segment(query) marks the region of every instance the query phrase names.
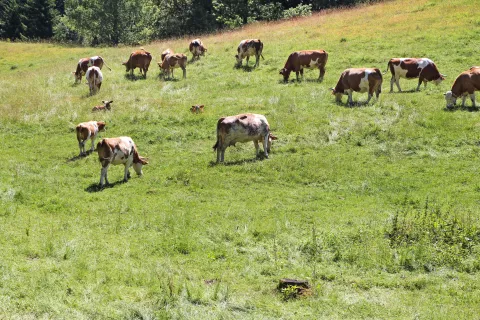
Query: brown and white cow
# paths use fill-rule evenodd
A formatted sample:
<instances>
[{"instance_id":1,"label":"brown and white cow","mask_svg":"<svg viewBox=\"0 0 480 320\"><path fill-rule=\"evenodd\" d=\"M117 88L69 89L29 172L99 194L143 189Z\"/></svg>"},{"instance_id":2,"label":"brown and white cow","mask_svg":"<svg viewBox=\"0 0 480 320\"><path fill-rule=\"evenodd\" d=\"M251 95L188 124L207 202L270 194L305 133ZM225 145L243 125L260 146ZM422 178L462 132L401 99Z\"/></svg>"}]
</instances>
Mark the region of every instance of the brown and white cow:
<instances>
[{"instance_id":1,"label":"brown and white cow","mask_svg":"<svg viewBox=\"0 0 480 320\"><path fill-rule=\"evenodd\" d=\"M144 78L146 78L147 72L152 58L151 54L143 49L139 50L138 50L131 53L129 58L128 61L121 63L126 66L126 72L130 71L130 75L133 79L133 75L134 69L138 67L140 69L140 73L144 75Z\"/></svg>"},{"instance_id":2,"label":"brown and white cow","mask_svg":"<svg viewBox=\"0 0 480 320\"><path fill-rule=\"evenodd\" d=\"M94 66L98 67L102 69L104 64L111 72L111 68L106 64L101 56L92 56L94 57L80 59L77 65L76 71L71 73L73 73L75 77L75 83L77 83L81 82L82 76L85 75L89 67Z\"/></svg>"},{"instance_id":3,"label":"brown and white cow","mask_svg":"<svg viewBox=\"0 0 480 320\"><path fill-rule=\"evenodd\" d=\"M462 107L465 107L465 102L468 94L472 102L472 107L476 109L475 98L475 91L480 90L480 67L474 66L468 70L461 73L456 79L450 91L444 93L447 105L447 109L453 107L456 103L457 98L462 98Z\"/></svg>"},{"instance_id":4,"label":"brown and white cow","mask_svg":"<svg viewBox=\"0 0 480 320\"><path fill-rule=\"evenodd\" d=\"M161 55L161 61L163 61L165 57L166 56L170 54L173 54L174 53L173 50L172 51L169 47L168 49L164 50Z\"/></svg>"},{"instance_id":5,"label":"brown and white cow","mask_svg":"<svg viewBox=\"0 0 480 320\"><path fill-rule=\"evenodd\" d=\"M204 56L207 49L204 45L200 39L194 39L196 40L192 40L189 45L189 50L192 54L192 61L201 57L199 56Z\"/></svg>"},{"instance_id":6,"label":"brown and white cow","mask_svg":"<svg viewBox=\"0 0 480 320\"><path fill-rule=\"evenodd\" d=\"M100 187L104 187L104 180L107 185L109 184L107 176L108 167L112 164L115 165L124 164L125 167L124 172L124 177L123 181L127 182L130 177L129 169L131 165L139 176L143 174L142 170L142 166L148 164L147 159L142 157L139 155L135 144L130 137L118 137L116 138L103 138L97 145L97 151L102 167L100 181Z\"/></svg>"},{"instance_id":7,"label":"brown and white cow","mask_svg":"<svg viewBox=\"0 0 480 320\"><path fill-rule=\"evenodd\" d=\"M263 60L264 58L262 54L263 48L263 43L258 39L246 39L241 41L237 49L237 54L235 57L237 61L237 66L240 67L244 58L246 58L247 65L248 67L249 57L252 56L256 56L256 61L254 67L259 66L259 57L261 56Z\"/></svg>"},{"instance_id":8,"label":"brown and white cow","mask_svg":"<svg viewBox=\"0 0 480 320\"><path fill-rule=\"evenodd\" d=\"M86 77L87 81L90 91L90 95L96 94L100 89L102 84L103 79L103 75L99 67L94 66L87 68Z\"/></svg>"},{"instance_id":9,"label":"brown and white cow","mask_svg":"<svg viewBox=\"0 0 480 320\"><path fill-rule=\"evenodd\" d=\"M263 143L264 154L267 159L270 151L272 140L278 139L270 133L270 128L267 120L264 115L247 113L228 117L220 118L217 123L217 139L216 143L212 148L217 151L217 163L224 161L224 155L226 148L239 142L246 143L244 142L253 141L256 149L256 155L259 156L259 142Z\"/></svg>"},{"instance_id":10,"label":"brown and white cow","mask_svg":"<svg viewBox=\"0 0 480 320\"><path fill-rule=\"evenodd\" d=\"M349 105L353 105L352 92L358 92L363 93L368 91L368 99L366 103L368 104L375 92L377 100L382 89L381 88L383 79L380 70L376 68L351 68L345 70L341 75L335 88L330 88L336 97L336 102L341 102L342 95L348 94L348 101Z\"/></svg>"},{"instance_id":11,"label":"brown and white cow","mask_svg":"<svg viewBox=\"0 0 480 320\"><path fill-rule=\"evenodd\" d=\"M81 123L76 126L76 133L77 139L79 144L80 152L79 156L86 155L85 144L86 140L91 139L91 143L92 143L90 151L92 152L94 149L94 143L99 131L104 130L106 124L102 121L90 121Z\"/></svg>"},{"instance_id":12,"label":"brown and white cow","mask_svg":"<svg viewBox=\"0 0 480 320\"><path fill-rule=\"evenodd\" d=\"M299 72L303 80L303 68L314 69L319 69L320 72L318 81L322 82L324 77L325 71L325 66L327 62L328 58L328 53L323 50L305 50L303 51L298 51L291 53L286 62L284 68L280 70L280 74L282 74L285 82L287 82L291 72L294 71L296 72L296 76L297 82L299 79Z\"/></svg>"},{"instance_id":13,"label":"brown and white cow","mask_svg":"<svg viewBox=\"0 0 480 320\"><path fill-rule=\"evenodd\" d=\"M393 58L388 62L387 69L384 74L390 69L392 76L390 83L390 92L393 92L393 84L395 83L400 93L402 91L399 84L399 79L402 78L410 79L417 78L419 79L418 85L415 91L420 91L420 86L423 81L425 89L428 81L433 81L437 86L443 80L445 79L445 75L440 74L434 62L427 58Z\"/></svg>"},{"instance_id":14,"label":"brown and white cow","mask_svg":"<svg viewBox=\"0 0 480 320\"><path fill-rule=\"evenodd\" d=\"M186 74L187 56L183 54L179 53L180 54L172 54L166 55L162 62L157 63L162 71L166 80L166 78L170 79L170 71L173 78L173 69L176 68L181 68L183 71L183 78L186 78Z\"/></svg>"},{"instance_id":15,"label":"brown and white cow","mask_svg":"<svg viewBox=\"0 0 480 320\"><path fill-rule=\"evenodd\" d=\"M92 112L102 111L111 110L111 103L113 103L113 101L102 100L103 105L96 106L92 108Z\"/></svg>"}]
</instances>

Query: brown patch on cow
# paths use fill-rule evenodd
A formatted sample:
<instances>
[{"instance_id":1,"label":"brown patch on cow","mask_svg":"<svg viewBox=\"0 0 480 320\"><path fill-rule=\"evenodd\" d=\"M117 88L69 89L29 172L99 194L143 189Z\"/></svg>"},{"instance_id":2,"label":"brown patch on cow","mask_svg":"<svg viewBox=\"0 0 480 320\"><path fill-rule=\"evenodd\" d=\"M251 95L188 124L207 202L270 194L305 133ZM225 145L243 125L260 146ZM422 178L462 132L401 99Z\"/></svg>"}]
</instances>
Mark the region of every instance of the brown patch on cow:
<instances>
[{"instance_id":1,"label":"brown patch on cow","mask_svg":"<svg viewBox=\"0 0 480 320\"><path fill-rule=\"evenodd\" d=\"M164 74L164 78L170 78L170 73L172 73L172 78L173 76L173 69L176 68L181 68L183 72L183 78L186 78L186 71L187 59L186 55L182 54L170 54L166 56L165 56L164 60L160 63L158 63L159 66L162 70Z\"/></svg>"},{"instance_id":2,"label":"brown patch on cow","mask_svg":"<svg viewBox=\"0 0 480 320\"><path fill-rule=\"evenodd\" d=\"M328 53L324 50L305 50L301 51L293 52L288 58L283 69L280 70L280 74L282 74L284 78L284 81L288 81L289 76L292 71L296 72L297 81L299 78L299 72L303 76L303 69L309 67L312 62L316 62L318 64L314 67L320 70L319 80L323 80L325 72L325 66L328 60Z\"/></svg>"},{"instance_id":3,"label":"brown patch on cow","mask_svg":"<svg viewBox=\"0 0 480 320\"><path fill-rule=\"evenodd\" d=\"M141 50L138 50L131 53L128 61L121 63L126 66L126 72L130 72L130 74L133 78L133 72L135 68L139 68L141 73L143 73L143 74L146 79L146 75L152 58L151 53L146 51L142 48Z\"/></svg>"}]
</instances>

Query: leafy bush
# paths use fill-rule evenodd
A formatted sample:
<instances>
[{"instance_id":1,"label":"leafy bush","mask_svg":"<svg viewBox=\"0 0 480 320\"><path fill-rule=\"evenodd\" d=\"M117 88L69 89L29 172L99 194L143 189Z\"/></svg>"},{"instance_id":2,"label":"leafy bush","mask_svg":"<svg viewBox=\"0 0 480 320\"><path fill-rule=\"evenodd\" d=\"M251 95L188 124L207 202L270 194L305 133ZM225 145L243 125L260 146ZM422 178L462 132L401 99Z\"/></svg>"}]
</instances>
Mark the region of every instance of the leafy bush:
<instances>
[{"instance_id":1,"label":"leafy bush","mask_svg":"<svg viewBox=\"0 0 480 320\"><path fill-rule=\"evenodd\" d=\"M291 8L283 11L283 18L288 19L295 17L308 16L312 15L312 5L310 4L305 5L301 4L300 3L297 7Z\"/></svg>"}]
</instances>

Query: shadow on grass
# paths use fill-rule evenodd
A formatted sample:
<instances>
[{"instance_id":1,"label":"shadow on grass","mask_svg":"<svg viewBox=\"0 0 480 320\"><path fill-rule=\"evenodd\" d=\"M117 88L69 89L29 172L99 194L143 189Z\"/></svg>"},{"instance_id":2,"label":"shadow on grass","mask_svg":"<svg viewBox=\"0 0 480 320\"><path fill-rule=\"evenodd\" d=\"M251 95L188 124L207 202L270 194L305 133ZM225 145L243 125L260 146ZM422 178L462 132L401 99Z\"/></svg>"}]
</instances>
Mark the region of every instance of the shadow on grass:
<instances>
[{"instance_id":1,"label":"shadow on grass","mask_svg":"<svg viewBox=\"0 0 480 320\"><path fill-rule=\"evenodd\" d=\"M129 73L125 74L124 78L128 80L134 81L139 80L146 80L146 76L145 78L142 74L136 75L135 74L131 75L132 74Z\"/></svg>"},{"instance_id":2,"label":"shadow on grass","mask_svg":"<svg viewBox=\"0 0 480 320\"><path fill-rule=\"evenodd\" d=\"M480 110L478 107L474 107L470 106L471 107L464 106L466 107L460 106L456 106L449 108L445 107L443 110L443 111L448 112L455 112L459 111L468 112L476 112L480 111Z\"/></svg>"},{"instance_id":3,"label":"shadow on grass","mask_svg":"<svg viewBox=\"0 0 480 320\"><path fill-rule=\"evenodd\" d=\"M85 189L86 192L93 193L100 192L104 190L105 189L113 188L118 185L120 184L124 184L125 183L123 180L123 179L113 183L107 184L106 183L104 187L99 187L101 186L97 183L94 183L89 186Z\"/></svg>"},{"instance_id":4,"label":"shadow on grass","mask_svg":"<svg viewBox=\"0 0 480 320\"><path fill-rule=\"evenodd\" d=\"M345 108L357 108L367 106L371 104L366 102L367 101L362 102L356 101L358 102L353 102L353 104L339 102L337 101L335 102L337 106L341 106Z\"/></svg>"},{"instance_id":5,"label":"shadow on grass","mask_svg":"<svg viewBox=\"0 0 480 320\"><path fill-rule=\"evenodd\" d=\"M262 161L266 159L267 159L263 153L257 157L248 159L232 161L224 161L223 163L219 163L217 164L216 161L210 161L209 166L209 167L213 167L217 165L231 166L244 165L242 164L250 163L254 163L258 161Z\"/></svg>"},{"instance_id":6,"label":"shadow on grass","mask_svg":"<svg viewBox=\"0 0 480 320\"><path fill-rule=\"evenodd\" d=\"M76 161L87 157L95 151L91 151L89 150L85 152L87 153L83 155L78 155L66 160L67 163Z\"/></svg>"},{"instance_id":7,"label":"shadow on grass","mask_svg":"<svg viewBox=\"0 0 480 320\"><path fill-rule=\"evenodd\" d=\"M394 91L393 92L391 91L387 92L390 94L398 94L413 93L417 93L421 92L416 90L416 89L412 89L410 90Z\"/></svg>"}]
</instances>

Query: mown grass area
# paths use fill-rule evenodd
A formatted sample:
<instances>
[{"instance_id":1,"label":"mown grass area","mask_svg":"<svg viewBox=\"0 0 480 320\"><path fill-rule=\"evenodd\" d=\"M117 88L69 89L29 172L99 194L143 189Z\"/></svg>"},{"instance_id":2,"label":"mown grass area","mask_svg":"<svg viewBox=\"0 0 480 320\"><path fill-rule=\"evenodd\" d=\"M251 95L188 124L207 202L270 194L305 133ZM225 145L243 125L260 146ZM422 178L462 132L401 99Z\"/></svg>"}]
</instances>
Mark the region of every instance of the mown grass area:
<instances>
[{"instance_id":1,"label":"mown grass area","mask_svg":"<svg viewBox=\"0 0 480 320\"><path fill-rule=\"evenodd\" d=\"M418 1L400 0L346 10L331 11L292 21L252 25L237 31L201 37L208 48L206 57L188 65L186 81L176 69L174 81L161 80L156 62L166 47L186 53L190 37L144 45L155 56L146 79L129 80L121 63L134 48L74 48L48 44L0 43L0 136L2 143L0 178L0 318L104 319L223 318L277 319L312 318L401 318L472 319L480 314L479 113L469 109L445 110L444 94L459 73L478 63L479 5L476 1ZM390 57L430 57L448 78L439 87L430 84L419 92L389 93L389 74L384 76L383 92L377 102L353 107L336 104L329 90L347 67L377 67L384 71ZM100 164L95 153L80 159L74 129L77 123L90 120L106 120L108 129L100 137L132 136L142 156L150 158L143 175L121 185L122 167L109 168L110 187L99 191ZM274 142L270 159L255 159L253 143L227 148L224 165L214 165L215 124L219 117L247 112L264 113L279 141ZM292 50L325 49L330 53L324 83L317 83L318 71L305 71L305 81L284 83L278 73ZM74 85L72 73L79 58L100 54L113 70L103 69L104 81L99 94L90 98L86 84ZM244 38L260 38L264 43L264 59L258 69L234 68L236 46ZM279 278L307 279L313 287L308 296L292 298L275 290ZM114 100L111 112L91 114L91 108L106 99ZM416 89L417 81L400 80L403 90ZM204 114L190 114L192 104L205 104ZM354 100L366 101L366 94L354 94Z\"/></svg>"}]
</instances>

